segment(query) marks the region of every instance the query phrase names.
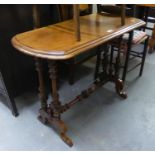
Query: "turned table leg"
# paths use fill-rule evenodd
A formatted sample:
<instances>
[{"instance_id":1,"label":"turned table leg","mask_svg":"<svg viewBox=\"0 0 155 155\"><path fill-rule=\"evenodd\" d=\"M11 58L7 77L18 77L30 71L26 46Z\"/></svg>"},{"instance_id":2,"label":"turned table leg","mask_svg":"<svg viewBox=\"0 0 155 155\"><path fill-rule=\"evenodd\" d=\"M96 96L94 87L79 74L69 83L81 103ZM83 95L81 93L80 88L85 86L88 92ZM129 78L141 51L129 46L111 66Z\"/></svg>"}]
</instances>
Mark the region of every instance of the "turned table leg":
<instances>
[{"instance_id":1,"label":"turned table leg","mask_svg":"<svg viewBox=\"0 0 155 155\"><path fill-rule=\"evenodd\" d=\"M51 114L52 114L54 118L58 119L62 119L60 118L60 114L61 102L59 100L59 96L57 90L57 65L55 61L50 61L48 62L49 70L49 76L51 80L51 86L52 90L51 88L52 93L51 93L53 101L52 101L50 105L50 109L52 109Z\"/></svg>"},{"instance_id":2,"label":"turned table leg","mask_svg":"<svg viewBox=\"0 0 155 155\"><path fill-rule=\"evenodd\" d=\"M41 104L41 109L45 110L46 112L47 110L47 105L48 107L47 102L47 96L46 91L45 84L43 76L43 71L42 60L38 58L35 58L35 61L36 69L38 73L39 87L39 97ZM42 115L38 116L38 119L45 124L46 124L47 121L40 116Z\"/></svg>"},{"instance_id":3,"label":"turned table leg","mask_svg":"<svg viewBox=\"0 0 155 155\"><path fill-rule=\"evenodd\" d=\"M95 78L94 78L95 80L100 79L100 81L104 81L105 79L107 82L108 72L108 62L109 64L108 59L108 55L109 47L106 43L105 45L101 46L98 47L97 59L96 64L95 74ZM101 64L101 67L100 66ZM101 69L101 72L100 70Z\"/></svg>"},{"instance_id":4,"label":"turned table leg","mask_svg":"<svg viewBox=\"0 0 155 155\"><path fill-rule=\"evenodd\" d=\"M51 92L53 101L48 105L47 102L47 98L43 76L43 68L42 63L40 59L36 58L36 69L38 73L39 83L39 96L41 103L41 107L39 111L39 119L43 124L47 124L48 123L57 128L58 132L59 132L60 136L64 142L70 146L74 145L73 144L72 140L66 135L67 130L67 126L65 124L61 119L62 108L61 103L59 100L59 97L57 87L57 66L56 61L48 61L49 72L49 76L51 80Z\"/></svg>"},{"instance_id":5,"label":"turned table leg","mask_svg":"<svg viewBox=\"0 0 155 155\"><path fill-rule=\"evenodd\" d=\"M125 91L123 91L124 85L123 79L122 81L119 77L120 73L120 58L121 48L122 42L122 38L120 38L118 49L117 56L116 56L115 71L114 79L116 91L120 97L121 96L123 98L127 98L127 95Z\"/></svg>"},{"instance_id":6,"label":"turned table leg","mask_svg":"<svg viewBox=\"0 0 155 155\"><path fill-rule=\"evenodd\" d=\"M53 100L49 106L49 109L50 117L48 117L48 122L52 124L52 125L54 124L58 129L60 133L60 136L64 142L70 146L74 145L73 144L72 140L66 135L67 129L66 125L65 124L61 119L61 110L62 108L61 103L59 99L59 96L57 88L57 65L56 61L48 61L49 70L49 74L51 81L51 86L52 90L51 88L52 93L51 91L52 98Z\"/></svg>"},{"instance_id":7,"label":"turned table leg","mask_svg":"<svg viewBox=\"0 0 155 155\"><path fill-rule=\"evenodd\" d=\"M99 53L96 66L95 75L95 79L99 79L100 82L103 83L110 81L115 83L116 93L117 91L118 95L124 98L127 98L127 96L126 92L123 91L124 85L122 79L121 81L119 77L120 63L120 58L121 46L122 38L119 38L120 42L118 49L116 60L116 62L114 68L113 67L113 61L112 63L113 57L113 46L111 47L110 62L109 62L108 58L109 48L108 44L104 45L103 47L99 49ZM99 71L100 63L102 67L102 71L101 72Z\"/></svg>"}]
</instances>

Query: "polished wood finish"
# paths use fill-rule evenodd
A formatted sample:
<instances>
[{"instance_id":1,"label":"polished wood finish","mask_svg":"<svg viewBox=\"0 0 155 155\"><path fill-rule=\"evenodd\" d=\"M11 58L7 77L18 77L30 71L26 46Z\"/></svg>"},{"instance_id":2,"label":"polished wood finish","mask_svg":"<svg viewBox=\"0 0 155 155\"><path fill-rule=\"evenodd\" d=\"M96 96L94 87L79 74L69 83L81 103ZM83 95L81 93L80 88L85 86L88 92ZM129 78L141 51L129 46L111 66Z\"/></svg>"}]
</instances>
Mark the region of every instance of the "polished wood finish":
<instances>
[{"instance_id":1,"label":"polished wood finish","mask_svg":"<svg viewBox=\"0 0 155 155\"><path fill-rule=\"evenodd\" d=\"M142 21L138 19L132 18L126 18L126 23L122 28L120 22L120 17L116 17L108 16L100 14L92 14L86 16L80 17L81 29L81 41L77 42L75 39L74 30L74 21L70 20L38 29L20 34L19 34L14 37L13 36L12 42L13 46L22 52L29 55L38 57L43 58L59 60L64 59L62 60L68 59L74 57L79 54L84 52L89 49L93 48L111 39L121 35L125 33L141 26L145 25L145 22Z\"/></svg>"},{"instance_id":2,"label":"polished wood finish","mask_svg":"<svg viewBox=\"0 0 155 155\"><path fill-rule=\"evenodd\" d=\"M38 71L39 86L39 97L41 104L41 109L47 110L47 96L45 84L43 75L43 71L42 60L38 58L35 58L35 62L37 73Z\"/></svg>"},{"instance_id":3,"label":"polished wood finish","mask_svg":"<svg viewBox=\"0 0 155 155\"><path fill-rule=\"evenodd\" d=\"M35 57L35 62L36 70L38 74L39 86L39 97L41 104L41 109L45 110L46 112L47 108L47 102L48 96L46 92L45 83L43 75L43 69L42 60L39 58ZM34 4L33 3L32 9L33 19L33 23L34 29L39 28L40 26L40 21L39 10L38 5Z\"/></svg>"},{"instance_id":4,"label":"polished wood finish","mask_svg":"<svg viewBox=\"0 0 155 155\"><path fill-rule=\"evenodd\" d=\"M49 74L51 81L51 83L52 93L51 93L53 101L49 104L48 104L46 109L45 109L41 107L40 111L39 109L39 114L38 119L44 124L51 124L51 125L56 127L57 128L60 135L60 136L64 142L70 146L74 145L73 144L72 140L68 137L66 133L68 129L67 128L67 127L63 120L62 122L61 115L61 113L63 113L66 106L65 105L61 105L61 103L59 99L59 94L57 92L57 62L55 61L48 61L49 69Z\"/></svg>"},{"instance_id":5,"label":"polished wood finish","mask_svg":"<svg viewBox=\"0 0 155 155\"><path fill-rule=\"evenodd\" d=\"M112 60L111 59L109 64L108 56L109 50L109 46L110 42L106 44L103 46L99 47L98 51L96 67L95 78L95 83L96 83L98 87L98 85L102 85L108 81L113 82L115 84L115 88L118 95L123 98L127 98L127 94L126 93L123 89L124 84L122 80L120 78L119 80L120 63L120 59L121 47L122 37L116 39L119 40L118 45L118 52L116 58L116 62L113 68L112 64ZM100 65L102 69L100 72Z\"/></svg>"},{"instance_id":6,"label":"polished wood finish","mask_svg":"<svg viewBox=\"0 0 155 155\"><path fill-rule=\"evenodd\" d=\"M123 81L119 79L119 65L120 49L117 56L115 70L112 75L108 70L108 63L107 59L108 49L107 45L102 44L109 41L112 39L120 37L125 33L139 27L144 25L146 23L138 19L132 18L126 18L125 25L121 27L121 21L120 17L115 17L109 16L102 14L92 14L80 18L81 34L81 41L76 41L75 35L74 24L74 20L70 20L53 25L27 32L17 35L12 39L12 43L15 48L24 53L32 56L37 57L36 65L40 81L40 91L42 103L41 108L39 112L39 120L44 124L48 123L57 128L59 132L60 136L64 142L70 146L74 145L72 141L67 135L67 127L63 121L62 122L61 114L69 109L76 103L86 98L95 91L98 87L102 86L105 82L111 81L115 83L116 91L121 97L126 98L127 96L123 90ZM91 86L83 91L71 101L65 104L61 104L59 97L57 86L57 66L58 60L63 60L75 57L77 55L84 52L89 49L96 47L97 46L103 46L105 52L103 53L102 66L103 72L97 73L97 77ZM53 101L49 103L46 103L46 98L42 76L40 76L42 71L41 67L41 63L38 58L43 58L48 60L49 68L49 74L51 81L51 87L52 93L51 93ZM99 49L102 51L102 48Z\"/></svg>"},{"instance_id":7,"label":"polished wood finish","mask_svg":"<svg viewBox=\"0 0 155 155\"><path fill-rule=\"evenodd\" d=\"M28 31L33 29L32 10L32 5L26 4L1 4L0 7L0 15L1 13L0 19L1 23L0 24L0 30L1 34L0 41L0 71L2 75L2 79L0 76L0 83L3 82L7 91L7 95L6 92L4 95L4 90L3 88L1 92L1 85L0 88L0 94L2 94L0 98L2 102L0 103L5 105L11 110L13 115L18 116L16 115L20 114L20 110L23 113L22 109L18 109L18 102L17 104L13 99L24 93L30 91L36 91L38 82L35 69L34 63L34 59L31 57L26 56L20 53L15 49L11 46L10 40L14 35L19 33ZM39 8L40 13L39 15L41 19L40 23L41 27L58 22L58 12L55 4L43 4L41 5L37 5ZM25 107L26 105L23 101L22 106ZM11 114L8 109L8 115Z\"/></svg>"}]
</instances>

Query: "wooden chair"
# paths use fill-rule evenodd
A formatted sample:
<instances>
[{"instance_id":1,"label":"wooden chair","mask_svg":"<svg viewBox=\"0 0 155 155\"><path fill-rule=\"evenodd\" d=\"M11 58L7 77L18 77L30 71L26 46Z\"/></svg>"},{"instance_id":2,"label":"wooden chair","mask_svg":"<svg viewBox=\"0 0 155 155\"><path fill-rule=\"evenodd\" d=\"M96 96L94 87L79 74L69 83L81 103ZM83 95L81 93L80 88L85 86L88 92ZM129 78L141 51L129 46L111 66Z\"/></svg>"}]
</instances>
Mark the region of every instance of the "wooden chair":
<instances>
[{"instance_id":1,"label":"wooden chair","mask_svg":"<svg viewBox=\"0 0 155 155\"><path fill-rule=\"evenodd\" d=\"M146 26L142 29L145 31L146 30L151 30L152 32L152 34L149 41L149 53L152 53L154 51L155 47L155 24L154 26L155 20L155 4L138 4L135 6L137 10L136 11L138 15L138 18L142 19L146 22ZM148 25L148 22L151 23L153 24Z\"/></svg>"},{"instance_id":2,"label":"wooden chair","mask_svg":"<svg viewBox=\"0 0 155 155\"><path fill-rule=\"evenodd\" d=\"M122 43L121 50L125 56L125 60L123 66L122 64L123 71L122 75L122 79L124 82L126 78L126 74L132 70L141 65L139 75L140 76L142 75L145 59L148 45L148 41L149 37L148 36L145 32L135 30L137 31L132 32L129 34L125 34L122 39ZM117 15L115 14L120 14L120 6L111 5L111 6L98 5L98 12L100 13L105 12L107 13ZM110 57L110 63L115 63L113 62L114 56L114 52L118 50L119 47L117 46L118 44L119 38L118 40L114 40L108 44L111 46ZM134 58L140 58L140 62L129 69L128 66L129 61ZM139 44L143 43L144 41L144 47L142 51L136 51L132 50L132 47ZM130 13L128 8L127 7L126 12L127 14L131 14L131 11ZM97 60L98 61L100 61L100 58L101 54L99 54ZM100 66L98 64L95 69L98 70ZM95 73L95 77L97 76L96 73L97 71ZM130 52L127 52L127 48L128 50ZM99 62L96 63L99 64ZM109 11L108 9L109 7ZM112 9L113 8L115 9Z\"/></svg>"},{"instance_id":3,"label":"wooden chair","mask_svg":"<svg viewBox=\"0 0 155 155\"><path fill-rule=\"evenodd\" d=\"M135 31L137 30L133 31L132 37L132 41L130 43L131 45L128 44L129 37L130 37L128 33L126 37L124 34L122 44L123 44L122 49L122 51L124 55L124 64L122 64L123 71L122 75L122 79L124 82L126 78L126 74L139 66L140 66L139 76L142 76L145 60L146 55L147 51L149 37L145 32L141 31ZM127 67L129 66L129 62L136 58L137 59L138 57L139 61L131 67ZM137 50L134 49L136 45L137 46L141 44L143 47L143 49L141 51ZM117 51L117 47L115 46L112 47L112 52ZM131 51L127 52L127 48L131 48L129 50Z\"/></svg>"}]
</instances>

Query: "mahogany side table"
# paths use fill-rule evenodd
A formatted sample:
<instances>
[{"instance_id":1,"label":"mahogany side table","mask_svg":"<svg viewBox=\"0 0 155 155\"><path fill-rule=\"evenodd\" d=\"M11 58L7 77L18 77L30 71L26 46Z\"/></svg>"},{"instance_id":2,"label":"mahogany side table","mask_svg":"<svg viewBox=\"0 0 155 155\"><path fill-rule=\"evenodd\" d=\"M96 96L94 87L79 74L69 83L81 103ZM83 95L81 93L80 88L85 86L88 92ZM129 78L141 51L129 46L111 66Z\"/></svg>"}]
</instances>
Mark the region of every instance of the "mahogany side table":
<instances>
[{"instance_id":1,"label":"mahogany side table","mask_svg":"<svg viewBox=\"0 0 155 155\"><path fill-rule=\"evenodd\" d=\"M111 71L113 69L107 67L106 59L104 59L103 68L103 72L98 76L90 87L81 92L81 94L76 96L73 100L65 104L61 104L57 88L57 65L61 60L65 60L74 57L79 54L87 51L92 48L97 47L101 47L104 43L105 47L104 49L105 51L104 57L106 58L107 49L105 43L115 38L120 37L125 33L130 32L139 27L145 25L145 22L139 19L133 18L126 18L123 27L121 24L121 18L116 16L112 16L101 14L92 14L85 16L79 18L80 22L81 40L77 41L75 38L74 21L70 20L53 25L48 26L30 31L24 33L18 34L12 38L12 45L19 51L27 55L32 56L36 58L36 68L38 72L39 82L39 95L41 103L41 107L39 111L39 117L38 117L43 124L47 124L48 123L56 127L62 139L66 143L70 146L74 145L72 141L67 135L67 127L61 116L63 112L65 112L69 109L76 103L86 98L96 90L100 86L109 81L113 82L115 83L116 91L121 97L126 98L127 96L123 90L123 82L119 78L118 73L119 69L118 67ZM52 90L51 94L53 100L49 103L47 103L47 98L46 89L44 83L44 78L42 72L42 59L48 60L49 70L49 76L51 80L51 86ZM119 62L119 53L116 61Z\"/></svg>"}]
</instances>

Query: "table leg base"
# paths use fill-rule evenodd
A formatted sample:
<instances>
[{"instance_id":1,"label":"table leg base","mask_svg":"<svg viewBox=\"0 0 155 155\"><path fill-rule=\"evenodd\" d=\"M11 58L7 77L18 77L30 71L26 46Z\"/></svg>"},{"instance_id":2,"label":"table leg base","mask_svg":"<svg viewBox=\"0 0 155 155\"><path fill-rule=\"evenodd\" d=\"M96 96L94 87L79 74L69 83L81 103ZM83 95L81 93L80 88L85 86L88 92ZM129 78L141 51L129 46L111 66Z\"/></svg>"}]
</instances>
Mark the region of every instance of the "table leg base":
<instances>
[{"instance_id":1,"label":"table leg base","mask_svg":"<svg viewBox=\"0 0 155 155\"><path fill-rule=\"evenodd\" d=\"M117 94L121 97L125 99L127 98L127 94L123 89L124 85L122 80L118 79L115 81L115 86Z\"/></svg>"},{"instance_id":2,"label":"table leg base","mask_svg":"<svg viewBox=\"0 0 155 155\"><path fill-rule=\"evenodd\" d=\"M61 119L55 118L47 111L49 110L45 111L44 109L40 109L40 112L39 110L40 116L39 114L38 118L42 123L46 125L47 124L51 124L54 128L55 126L61 138L67 145L71 147L72 145L73 147L73 143L71 139L72 138L69 138L66 134L66 133L68 130L66 124Z\"/></svg>"},{"instance_id":3,"label":"table leg base","mask_svg":"<svg viewBox=\"0 0 155 155\"><path fill-rule=\"evenodd\" d=\"M108 82L109 81L115 84L115 89L117 94L121 97L125 99L127 98L127 94L124 90L124 82L120 79L119 79L113 75L107 75L107 79L104 80ZM107 82L102 82L103 81L104 81L102 77L102 72L101 74L97 74L97 75L99 78L101 82L102 83L103 83L103 84Z\"/></svg>"},{"instance_id":4,"label":"table leg base","mask_svg":"<svg viewBox=\"0 0 155 155\"><path fill-rule=\"evenodd\" d=\"M65 133L61 132L60 135L61 139L69 146L72 147L73 146L73 142L72 141Z\"/></svg>"}]
</instances>

